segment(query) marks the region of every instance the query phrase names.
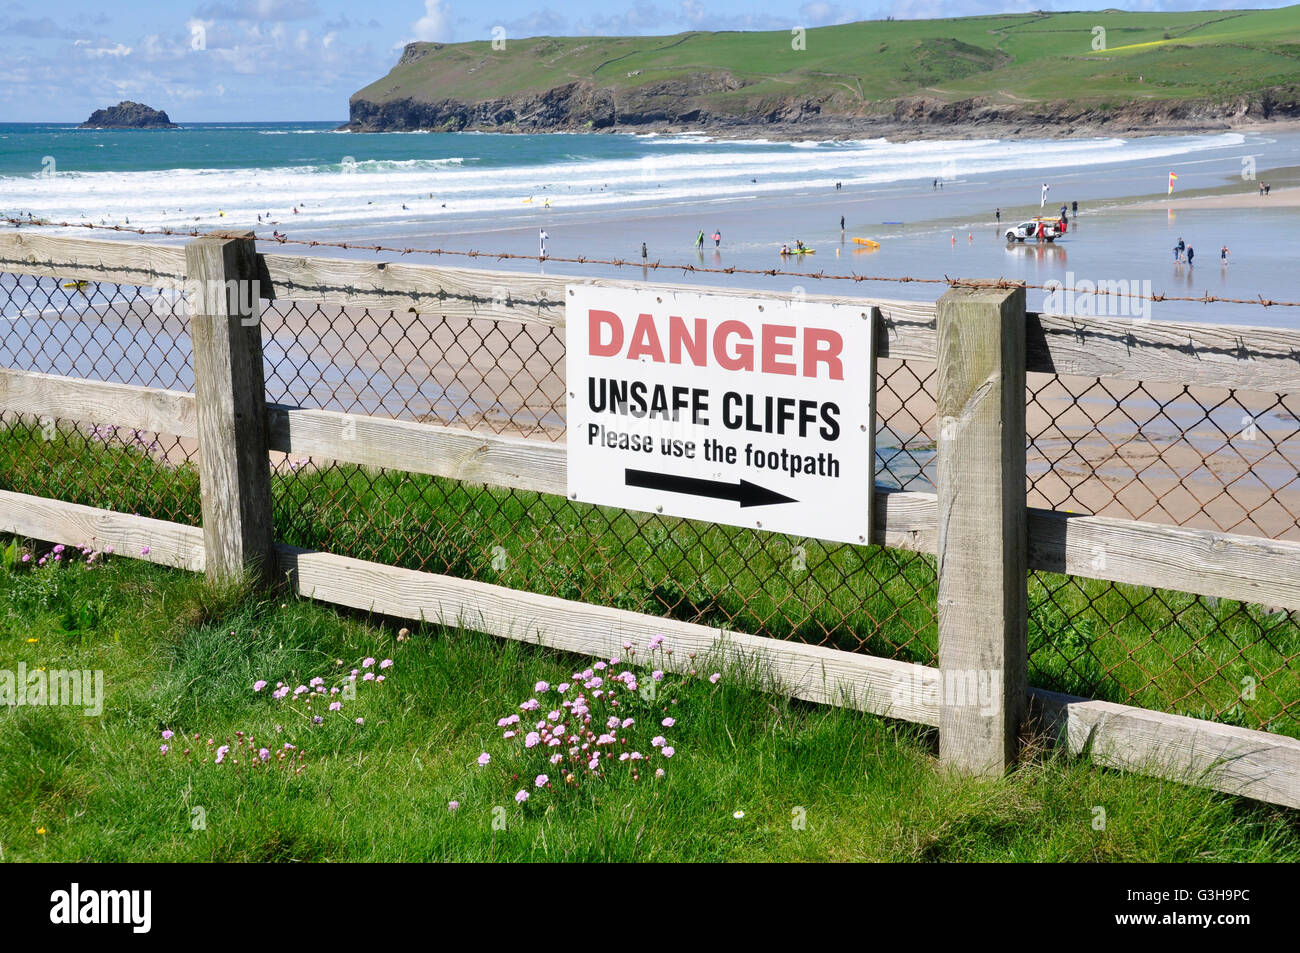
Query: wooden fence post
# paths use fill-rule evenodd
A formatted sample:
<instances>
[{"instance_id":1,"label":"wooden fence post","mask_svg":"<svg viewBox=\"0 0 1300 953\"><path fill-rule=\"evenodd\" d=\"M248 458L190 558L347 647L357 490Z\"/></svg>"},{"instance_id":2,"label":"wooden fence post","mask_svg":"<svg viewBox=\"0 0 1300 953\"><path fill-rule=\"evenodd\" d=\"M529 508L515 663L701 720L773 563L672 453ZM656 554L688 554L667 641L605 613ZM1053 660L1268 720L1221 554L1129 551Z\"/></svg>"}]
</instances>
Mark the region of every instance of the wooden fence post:
<instances>
[{"instance_id":1,"label":"wooden fence post","mask_svg":"<svg viewBox=\"0 0 1300 953\"><path fill-rule=\"evenodd\" d=\"M1027 709L1027 585L1025 375L1025 289L951 289L939 300L937 309L938 527L938 646L941 680L940 761L963 772L989 776L1002 775L1017 759L1019 730Z\"/></svg>"},{"instance_id":2,"label":"wooden fence post","mask_svg":"<svg viewBox=\"0 0 1300 953\"><path fill-rule=\"evenodd\" d=\"M229 579L250 569L262 582L271 579L275 570L265 393L255 245L252 233L213 233L186 244L186 289L191 303L190 334L192 339L206 575L213 580Z\"/></svg>"}]
</instances>

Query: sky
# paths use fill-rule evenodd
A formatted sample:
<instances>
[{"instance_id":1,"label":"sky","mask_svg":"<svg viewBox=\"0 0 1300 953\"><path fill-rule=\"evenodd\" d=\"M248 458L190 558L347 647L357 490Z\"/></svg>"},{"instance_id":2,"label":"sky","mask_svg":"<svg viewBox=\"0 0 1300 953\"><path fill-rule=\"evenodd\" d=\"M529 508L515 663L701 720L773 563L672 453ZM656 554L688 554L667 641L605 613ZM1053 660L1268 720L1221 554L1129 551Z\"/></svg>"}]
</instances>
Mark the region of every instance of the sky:
<instances>
[{"instance_id":1,"label":"sky","mask_svg":"<svg viewBox=\"0 0 1300 953\"><path fill-rule=\"evenodd\" d=\"M1036 10L1102 8L1112 5L1069 0L635 0L310 0L0 0L0 122L81 122L95 109L129 98L165 110L175 122L347 120L348 96L388 72L406 42L486 40L501 26L507 38L540 35L660 35L692 30L757 30L820 26L866 19L944 17ZM1266 0L1128 0L1124 10L1182 10L1285 6Z\"/></svg>"}]
</instances>

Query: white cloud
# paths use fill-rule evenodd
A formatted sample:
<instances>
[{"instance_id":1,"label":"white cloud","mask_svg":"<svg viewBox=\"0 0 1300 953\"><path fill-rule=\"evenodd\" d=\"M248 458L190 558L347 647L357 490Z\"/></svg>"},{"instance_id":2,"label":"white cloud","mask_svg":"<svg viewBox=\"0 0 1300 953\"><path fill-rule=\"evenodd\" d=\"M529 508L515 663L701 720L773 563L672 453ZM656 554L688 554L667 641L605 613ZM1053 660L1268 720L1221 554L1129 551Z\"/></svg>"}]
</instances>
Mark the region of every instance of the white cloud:
<instances>
[{"instance_id":1,"label":"white cloud","mask_svg":"<svg viewBox=\"0 0 1300 953\"><path fill-rule=\"evenodd\" d=\"M446 8L444 0L425 0L425 15L413 23L413 29L416 40L425 41L446 41L450 39L449 18L449 12Z\"/></svg>"},{"instance_id":2,"label":"white cloud","mask_svg":"<svg viewBox=\"0 0 1300 953\"><path fill-rule=\"evenodd\" d=\"M129 56L133 52L131 48L120 43L112 47L86 48L84 51L86 55L97 58L106 56L119 57Z\"/></svg>"},{"instance_id":3,"label":"white cloud","mask_svg":"<svg viewBox=\"0 0 1300 953\"><path fill-rule=\"evenodd\" d=\"M844 6L824 0L813 0L799 7L799 12L804 24L808 26L821 26L848 23L865 19L865 15L858 9Z\"/></svg>"}]
</instances>

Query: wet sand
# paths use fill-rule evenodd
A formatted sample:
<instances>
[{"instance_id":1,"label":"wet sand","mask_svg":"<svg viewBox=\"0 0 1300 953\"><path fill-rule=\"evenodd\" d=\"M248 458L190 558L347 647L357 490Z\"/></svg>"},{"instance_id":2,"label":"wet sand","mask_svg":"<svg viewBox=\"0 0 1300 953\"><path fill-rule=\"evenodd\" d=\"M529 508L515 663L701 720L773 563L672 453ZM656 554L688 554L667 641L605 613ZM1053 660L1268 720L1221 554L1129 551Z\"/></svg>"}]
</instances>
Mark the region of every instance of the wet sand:
<instances>
[{"instance_id":1,"label":"wet sand","mask_svg":"<svg viewBox=\"0 0 1300 953\"><path fill-rule=\"evenodd\" d=\"M1183 388L1176 385L1028 374L1027 434L1028 506L1279 539L1300 540L1300 394L1279 401L1277 396L1207 387ZM924 380L934 367L912 362L903 370L899 362L882 359L878 365L877 420L888 431L879 439L883 449L900 444L904 447L901 465L884 456L906 490L933 490L935 425L933 397L916 389L916 376Z\"/></svg>"},{"instance_id":2,"label":"wet sand","mask_svg":"<svg viewBox=\"0 0 1300 953\"><path fill-rule=\"evenodd\" d=\"M1136 204L1132 207L1137 210L1169 209L1178 210L1209 209L1220 210L1290 208L1300 207L1300 188L1271 189L1268 195L1260 194L1257 189L1235 193L1181 197L1175 196L1162 200Z\"/></svg>"}]
</instances>

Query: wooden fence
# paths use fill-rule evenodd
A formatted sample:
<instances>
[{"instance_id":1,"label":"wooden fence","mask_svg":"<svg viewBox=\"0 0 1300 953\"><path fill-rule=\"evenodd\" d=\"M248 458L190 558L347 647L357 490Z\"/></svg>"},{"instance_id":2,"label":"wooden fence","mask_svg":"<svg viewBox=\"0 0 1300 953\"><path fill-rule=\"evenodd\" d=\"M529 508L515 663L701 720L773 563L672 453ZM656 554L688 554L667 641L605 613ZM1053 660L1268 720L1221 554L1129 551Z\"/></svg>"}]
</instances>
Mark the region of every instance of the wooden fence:
<instances>
[{"instance_id":1,"label":"wooden fence","mask_svg":"<svg viewBox=\"0 0 1300 953\"><path fill-rule=\"evenodd\" d=\"M758 661L792 697L855 708L940 728L940 760L964 771L998 775L1013 763L1025 717L1033 716L1064 746L1104 764L1300 808L1300 741L1291 737L1030 688L1025 676L1027 571L1034 569L1300 610L1300 543L1129 520L1025 508L1025 374L1039 372L1283 392L1300 391L1300 332L1027 314L1023 290L954 289L936 303L809 295L805 300L850 303L876 319L879 359L912 358L939 365L937 493L876 489L872 544L937 555L939 668L736 632L286 546L273 541L268 452L277 451L549 494L566 493L566 451L563 444L322 410L266 405L257 312L235 293L199 294L191 318L196 393L69 378L26 370L0 369L0 410L98 425L115 425L198 440L203 528L0 490L0 531L36 539L112 546L120 553L220 576L248 567L289 578L302 596L363 610L469 628L595 657L616 653L624 642L662 633L680 650ZM628 282L529 275L413 264L256 254L251 236L217 233L179 247L12 232L0 235L0 272L191 291L258 280L261 297L562 326L566 285L630 286ZM990 714L948 691L975 672L993 673L997 710ZM737 296L760 294L729 288L708 291Z\"/></svg>"}]
</instances>

